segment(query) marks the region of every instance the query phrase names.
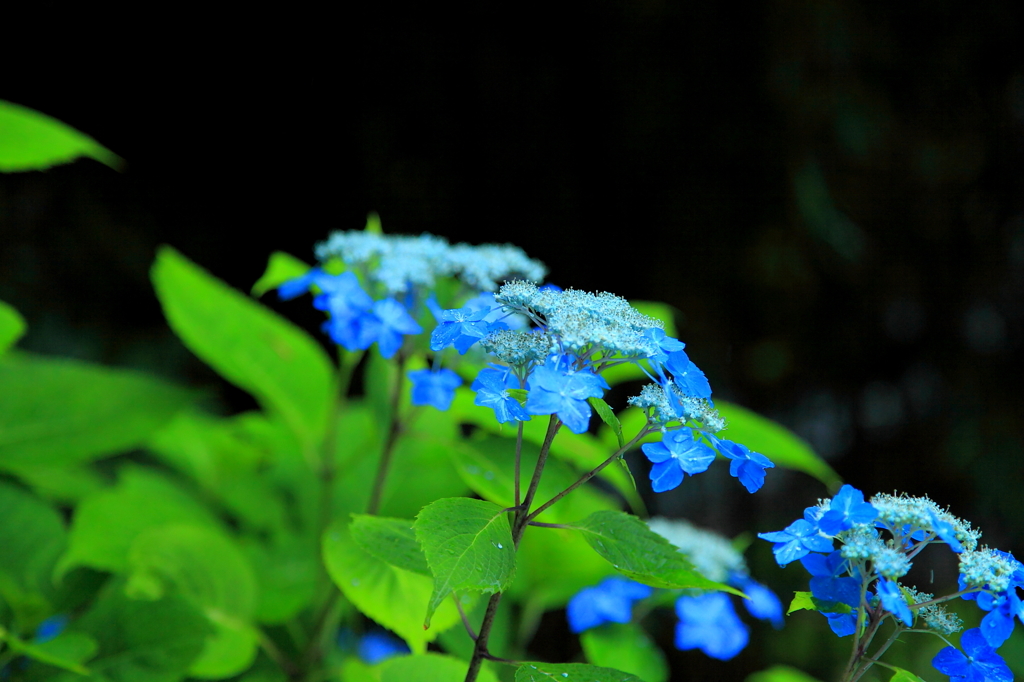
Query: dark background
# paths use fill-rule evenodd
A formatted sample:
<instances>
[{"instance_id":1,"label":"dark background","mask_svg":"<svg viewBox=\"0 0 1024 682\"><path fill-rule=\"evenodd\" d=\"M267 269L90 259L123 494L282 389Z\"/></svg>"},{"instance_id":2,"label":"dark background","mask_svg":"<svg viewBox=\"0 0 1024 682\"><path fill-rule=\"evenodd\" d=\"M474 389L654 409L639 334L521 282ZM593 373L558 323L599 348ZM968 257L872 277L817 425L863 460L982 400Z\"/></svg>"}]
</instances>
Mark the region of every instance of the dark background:
<instances>
[{"instance_id":1,"label":"dark background","mask_svg":"<svg viewBox=\"0 0 1024 682\"><path fill-rule=\"evenodd\" d=\"M719 396L784 422L808 440L846 480L867 492L926 494L982 528L989 545L1024 553L1024 432L1020 361L1024 316L1024 43L1019 3L769 1L740 12L727 5L649 1L591 3L571 13L507 5L418 15L399 5L328 18L296 9L254 18L178 9L128 21L133 29L115 33L113 20L44 4L34 21L7 23L16 39L32 37L47 9L60 13L60 24L5 68L0 97L43 111L93 136L129 162L123 174L89 160L40 172L0 176L0 295L29 319L23 348L154 370L181 381L217 388L228 411L248 407L246 396L225 385L180 346L163 320L146 275L157 244L169 243L236 287L248 290L274 249L312 260L312 245L337 229L360 229L371 209L380 213L386 232L439 234L453 241L516 243L549 265L556 284L668 302L679 310L680 335ZM774 470L757 496L749 496L720 467L652 500L652 508L729 534L781 529L828 491L804 475ZM749 552L756 574L775 586L800 588L801 570L779 571L762 542ZM755 636L743 669L804 654L773 652ZM735 676L692 653L676 660L698 674ZM319 318L292 305L286 313L312 330ZM824 676L826 662L804 663Z\"/></svg>"}]
</instances>

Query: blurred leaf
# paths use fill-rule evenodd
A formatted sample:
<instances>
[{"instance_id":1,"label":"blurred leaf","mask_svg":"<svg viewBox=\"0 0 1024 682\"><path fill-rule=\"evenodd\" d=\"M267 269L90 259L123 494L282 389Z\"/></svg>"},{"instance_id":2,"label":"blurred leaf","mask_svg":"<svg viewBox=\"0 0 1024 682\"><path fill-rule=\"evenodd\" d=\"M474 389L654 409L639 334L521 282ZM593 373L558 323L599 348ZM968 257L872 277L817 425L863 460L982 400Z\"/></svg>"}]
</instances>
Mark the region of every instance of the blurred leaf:
<instances>
[{"instance_id":1,"label":"blurred leaf","mask_svg":"<svg viewBox=\"0 0 1024 682\"><path fill-rule=\"evenodd\" d=\"M52 501L67 504L74 504L87 497L98 492L108 486L102 475L88 465L36 465L25 463L6 466L7 470L15 476L42 498Z\"/></svg>"},{"instance_id":2,"label":"blurred leaf","mask_svg":"<svg viewBox=\"0 0 1024 682\"><path fill-rule=\"evenodd\" d=\"M434 578L434 589L427 608L425 625L429 626L434 609L454 591L469 590L491 593L506 590L514 577L516 554L507 511L490 502L466 498L445 498L432 503L421 510L414 525L414 529Z\"/></svg>"},{"instance_id":3,"label":"blurred leaf","mask_svg":"<svg viewBox=\"0 0 1024 682\"><path fill-rule=\"evenodd\" d=\"M745 682L819 682L818 680L797 669L783 665L778 665L763 671L751 674L747 677Z\"/></svg>"},{"instance_id":4,"label":"blurred leaf","mask_svg":"<svg viewBox=\"0 0 1024 682\"><path fill-rule=\"evenodd\" d=\"M647 682L666 682L669 672L664 653L651 640L640 626L634 623L609 623L599 627L590 629L580 634L580 641L588 661L595 665L612 668L634 674Z\"/></svg>"},{"instance_id":5,"label":"blurred leaf","mask_svg":"<svg viewBox=\"0 0 1024 682\"><path fill-rule=\"evenodd\" d=\"M151 272L151 277L169 323L188 348L228 380L252 394L267 409L281 415L307 449L315 448L323 438L334 397L334 372L330 361L318 343L298 327L215 278L173 249L165 246L160 249Z\"/></svg>"},{"instance_id":6,"label":"blurred leaf","mask_svg":"<svg viewBox=\"0 0 1024 682\"><path fill-rule=\"evenodd\" d=\"M97 650L97 645L94 639L82 633L72 632L62 633L53 639L39 643L28 643L12 636L3 637L3 629L0 627L0 641L6 641L13 653L29 657L40 663L85 675L90 673L82 663L94 656Z\"/></svg>"},{"instance_id":7,"label":"blurred leaf","mask_svg":"<svg viewBox=\"0 0 1024 682\"><path fill-rule=\"evenodd\" d=\"M468 668L467 663L454 657L433 653L394 657L380 663L381 682L461 682L465 679ZM498 682L498 678L486 668L482 668L476 679L480 682Z\"/></svg>"},{"instance_id":8,"label":"blurred leaf","mask_svg":"<svg viewBox=\"0 0 1024 682\"><path fill-rule=\"evenodd\" d=\"M19 488L0 480L0 601L13 610L18 621L32 625L37 624L52 613L50 609L53 596L52 570L66 543L66 532L60 515L46 504Z\"/></svg>"},{"instance_id":9,"label":"blurred leaf","mask_svg":"<svg viewBox=\"0 0 1024 682\"><path fill-rule=\"evenodd\" d=\"M646 682L640 678L622 671L604 667L575 663L566 663L560 664L537 662L523 662L516 671L515 682L562 682L566 680L586 680L586 682Z\"/></svg>"},{"instance_id":10,"label":"blurred leaf","mask_svg":"<svg viewBox=\"0 0 1024 682\"><path fill-rule=\"evenodd\" d=\"M25 334L26 328L25 320L15 308L0 300L0 356Z\"/></svg>"},{"instance_id":11,"label":"blurred leaf","mask_svg":"<svg viewBox=\"0 0 1024 682\"><path fill-rule=\"evenodd\" d=\"M310 604L315 597L319 564L319 543L313 538L293 533L285 534L268 542L263 542L256 538L244 538L240 540L241 547L255 571L259 588L255 617L260 623L277 624L282 623L295 616Z\"/></svg>"},{"instance_id":12,"label":"blurred leaf","mask_svg":"<svg viewBox=\"0 0 1024 682\"><path fill-rule=\"evenodd\" d=\"M121 470L119 483L114 487L86 498L76 510L69 537L67 550L58 563L56 571L59 576L71 568L79 565L115 572L126 572L129 568L129 549L138 535L152 527L175 523L186 523L201 526L219 527L219 522L210 512L165 477L152 470L127 467Z\"/></svg>"},{"instance_id":13,"label":"blurred leaf","mask_svg":"<svg viewBox=\"0 0 1024 682\"><path fill-rule=\"evenodd\" d=\"M118 171L124 166L124 160L98 143L92 138L51 117L34 110L0 99L0 172L43 170L56 165L70 162L82 156L90 157Z\"/></svg>"},{"instance_id":14,"label":"blurred leaf","mask_svg":"<svg viewBox=\"0 0 1024 682\"><path fill-rule=\"evenodd\" d=\"M507 596L525 604L524 610L538 618L546 611L564 607L572 596L585 587L594 585L615 572L612 566L592 550L581 534L572 530L537 527L527 527L519 546L517 556L517 574Z\"/></svg>"},{"instance_id":15,"label":"blurred leaf","mask_svg":"<svg viewBox=\"0 0 1024 682\"><path fill-rule=\"evenodd\" d=\"M834 470L814 452L812 448L798 436L780 424L737 405L723 401L714 401L719 414L727 421L727 429L718 435L746 446L751 450L763 454L773 461L776 465L804 472L820 480L831 492L836 490L842 485L842 480Z\"/></svg>"},{"instance_id":16,"label":"blurred leaf","mask_svg":"<svg viewBox=\"0 0 1024 682\"><path fill-rule=\"evenodd\" d=\"M617 511L598 511L583 520L568 525L580 532L595 551L612 564L615 569L633 580L659 588L692 588L724 591L741 596L742 592L726 585L706 578L668 541L653 531L636 516Z\"/></svg>"},{"instance_id":17,"label":"blurred leaf","mask_svg":"<svg viewBox=\"0 0 1024 682\"><path fill-rule=\"evenodd\" d=\"M125 596L119 581L114 581L83 617L71 624L70 630L90 635L98 643L98 655L88 666L94 679L113 682L178 682L184 678L189 667L203 649L205 639L212 631L206 618L182 597L169 596L157 601L133 600ZM61 682L84 679L71 672L56 678Z\"/></svg>"},{"instance_id":18,"label":"blurred leaf","mask_svg":"<svg viewBox=\"0 0 1024 682\"><path fill-rule=\"evenodd\" d=\"M890 682L925 682L923 679L909 671L899 668L894 667L895 673L890 679Z\"/></svg>"},{"instance_id":19,"label":"blurred leaf","mask_svg":"<svg viewBox=\"0 0 1024 682\"><path fill-rule=\"evenodd\" d=\"M440 632L461 621L453 602L447 601L437 609L430 629L424 629L422 615L432 593L433 583L431 578L394 567L374 557L360 548L351 537L347 522L335 521L324 534L322 547L324 563L331 578L348 600L367 616L402 637L414 653L425 653L427 644L435 639Z\"/></svg>"},{"instance_id":20,"label":"blurred leaf","mask_svg":"<svg viewBox=\"0 0 1024 682\"><path fill-rule=\"evenodd\" d=\"M256 655L257 641L250 622L254 612L257 598L257 587L253 571L246 557L231 540L212 528L179 524L169 524L149 528L138 534L132 543L128 556L131 573L126 588L128 594L135 597L134 585L142 585L144 590L155 584L171 587L201 610L217 628L207 639L203 652L190 668L190 674L207 679L219 679L240 673L251 665Z\"/></svg>"},{"instance_id":21,"label":"blurred leaf","mask_svg":"<svg viewBox=\"0 0 1024 682\"><path fill-rule=\"evenodd\" d=\"M312 267L299 259L285 252L275 251L270 256L264 273L254 284L251 290L251 296L260 297L267 292L276 289L283 283L306 274Z\"/></svg>"},{"instance_id":22,"label":"blurred leaf","mask_svg":"<svg viewBox=\"0 0 1024 682\"><path fill-rule=\"evenodd\" d=\"M190 401L191 393L150 376L128 370L109 368L61 358L53 358L11 352L0 359L0 467L16 471L19 466L67 465L119 453L139 445Z\"/></svg>"},{"instance_id":23,"label":"blurred leaf","mask_svg":"<svg viewBox=\"0 0 1024 682\"><path fill-rule=\"evenodd\" d=\"M427 576L432 576L426 560L414 533L412 520L388 518L359 514L353 514L350 530L353 539L365 551L377 558L393 566Z\"/></svg>"}]
</instances>

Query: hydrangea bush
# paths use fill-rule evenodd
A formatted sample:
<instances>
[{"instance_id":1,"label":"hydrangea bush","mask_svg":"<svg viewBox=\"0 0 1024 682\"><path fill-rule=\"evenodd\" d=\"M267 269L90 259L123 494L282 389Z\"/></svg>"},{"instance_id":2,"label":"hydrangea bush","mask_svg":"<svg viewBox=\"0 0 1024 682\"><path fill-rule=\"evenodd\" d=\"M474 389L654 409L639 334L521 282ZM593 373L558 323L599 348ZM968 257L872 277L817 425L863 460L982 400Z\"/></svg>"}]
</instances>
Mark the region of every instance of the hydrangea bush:
<instances>
[{"instance_id":1,"label":"hydrangea bush","mask_svg":"<svg viewBox=\"0 0 1024 682\"><path fill-rule=\"evenodd\" d=\"M203 395L145 374L23 352L13 347L26 329L19 312L0 302L0 666L0 680L181 680L411 682L584 680L600 682L666 682L669 668L651 629L667 614L674 624L674 647L728 662L758 634L748 617L782 627L783 605L771 589L753 578L737 543L678 519L648 518L633 475L647 476L655 494L677 489L721 459L741 487L756 494L775 465L804 471L838 492L783 530L761 533L781 566L799 561L809 573L809 591L796 594L788 610L817 610L834 633L853 643L842 680L861 679L893 643L908 633L929 632L948 640L932 664L951 679L1003 682L1013 677L998 651L1024 614L1017 589L1024 585L1024 568L1010 554L979 545L980 533L929 499L879 494L867 501L781 426L713 397L711 386L678 337L668 307L544 284L544 266L515 246L450 244L440 237L386 235L373 215L364 230L337 233L316 247L316 265L276 252L249 296L235 291L170 247L161 248L151 272L154 289L171 327L189 350L257 401L259 409L228 417L211 412ZM0 170L43 168L81 154L117 160L94 141L28 110L0 103L2 122L28 140L41 129L54 144L11 159L0 144ZM917 555L930 544L947 546L959 559L960 585L941 598L915 590L906 578ZM562 609L584 652L579 663L533 661L529 646L544 613ZM324 315L322 342L253 299L275 295L286 309L306 294ZM986 615L954 643L960 620L942 607L952 599L972 600ZM626 382L642 387L622 404L606 403L609 389ZM776 667L760 675L771 682L807 680L803 674ZM636 449L648 462L631 471L623 456ZM921 679L897 667L893 681Z\"/></svg>"}]
</instances>

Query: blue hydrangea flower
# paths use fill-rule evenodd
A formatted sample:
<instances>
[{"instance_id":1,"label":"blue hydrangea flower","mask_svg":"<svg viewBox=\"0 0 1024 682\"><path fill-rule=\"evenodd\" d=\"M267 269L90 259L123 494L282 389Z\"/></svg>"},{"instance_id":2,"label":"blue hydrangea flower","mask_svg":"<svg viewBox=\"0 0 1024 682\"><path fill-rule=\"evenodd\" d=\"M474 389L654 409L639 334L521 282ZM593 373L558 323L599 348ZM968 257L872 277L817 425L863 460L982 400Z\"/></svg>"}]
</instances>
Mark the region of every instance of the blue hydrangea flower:
<instances>
[{"instance_id":1,"label":"blue hydrangea flower","mask_svg":"<svg viewBox=\"0 0 1024 682\"><path fill-rule=\"evenodd\" d=\"M681 596L676 603L676 612L680 619L675 632L675 646L681 650L699 649L710 657L720 660L728 660L736 656L746 645L749 639L749 629L738 617L727 594L718 592L696 596Z\"/></svg>"},{"instance_id":2,"label":"blue hydrangea flower","mask_svg":"<svg viewBox=\"0 0 1024 682\"><path fill-rule=\"evenodd\" d=\"M773 552L779 565L784 566L805 556L810 552L831 552L833 548L833 540L819 533L817 522L813 515L814 508L808 508L805 512L805 519L799 519L782 531L759 533L758 537L774 543Z\"/></svg>"},{"instance_id":3,"label":"blue hydrangea flower","mask_svg":"<svg viewBox=\"0 0 1024 682\"><path fill-rule=\"evenodd\" d=\"M685 474L693 475L706 471L715 459L715 451L695 438L690 428L665 430L662 441L644 444L641 449L645 455L654 465L650 473L652 487L655 492L662 492L674 489L682 482Z\"/></svg>"},{"instance_id":4,"label":"blue hydrangea flower","mask_svg":"<svg viewBox=\"0 0 1024 682\"><path fill-rule=\"evenodd\" d=\"M597 586L585 588L572 597L567 606L567 618L572 632L577 633L596 627L608 622L623 623L629 622L632 616L632 606L635 601L648 597L653 592L651 587L621 577L608 577Z\"/></svg>"},{"instance_id":5,"label":"blue hydrangea flower","mask_svg":"<svg viewBox=\"0 0 1024 682\"><path fill-rule=\"evenodd\" d=\"M933 509L928 509L930 519L933 532L941 539L946 542L954 553L963 553L964 547L956 536L956 530L950 522L940 519Z\"/></svg>"},{"instance_id":6,"label":"blue hydrangea flower","mask_svg":"<svg viewBox=\"0 0 1024 682\"><path fill-rule=\"evenodd\" d=\"M574 369L568 356L550 356L544 365L535 368L528 381L529 392L526 407L528 413L534 415L556 414L563 423L576 434L586 432L592 411L586 398L600 397L609 386L603 378L586 369Z\"/></svg>"},{"instance_id":7,"label":"blue hydrangea flower","mask_svg":"<svg viewBox=\"0 0 1024 682\"><path fill-rule=\"evenodd\" d=\"M455 390L463 382L454 371L446 369L442 369L435 371L428 369L411 371L407 374L413 385L411 399L412 405L431 405L442 412L448 410L455 396Z\"/></svg>"},{"instance_id":8,"label":"blue hydrangea flower","mask_svg":"<svg viewBox=\"0 0 1024 682\"><path fill-rule=\"evenodd\" d=\"M821 517L818 522L820 530L827 535L834 536L841 532L850 528L855 524L866 524L873 523L878 515L878 510L870 504L865 502L863 493L852 486L847 484L842 486L839 492L832 498L829 508Z\"/></svg>"},{"instance_id":9,"label":"blue hydrangea flower","mask_svg":"<svg viewBox=\"0 0 1024 682\"><path fill-rule=\"evenodd\" d=\"M720 453L730 460L730 475L738 479L750 493L756 492L763 486L767 468L774 468L774 463L768 458L762 454L750 451L747 447L741 444L711 436L712 441Z\"/></svg>"},{"instance_id":10,"label":"blue hydrangea flower","mask_svg":"<svg viewBox=\"0 0 1024 682\"><path fill-rule=\"evenodd\" d=\"M911 627L913 623L913 615L901 590L897 583L883 578L878 580L877 587L877 594L881 601L883 607L902 621L907 627Z\"/></svg>"},{"instance_id":11,"label":"blue hydrangea flower","mask_svg":"<svg viewBox=\"0 0 1024 682\"><path fill-rule=\"evenodd\" d=\"M530 421L530 416L518 400L509 395L508 390L519 388L518 380L508 367L501 367L494 364L481 370L471 387L477 393L473 404L493 408L498 423L505 423L517 421Z\"/></svg>"},{"instance_id":12,"label":"blue hydrangea flower","mask_svg":"<svg viewBox=\"0 0 1024 682\"><path fill-rule=\"evenodd\" d=\"M373 665L389 658L410 653L409 647L402 641L382 631L374 630L361 637L357 644L357 654L362 661L368 664Z\"/></svg>"},{"instance_id":13,"label":"blue hydrangea flower","mask_svg":"<svg viewBox=\"0 0 1024 682\"><path fill-rule=\"evenodd\" d=\"M704 374L689 358L684 350L677 350L669 353L665 366L672 374L676 385L686 395L698 398L710 398L712 392L709 382Z\"/></svg>"},{"instance_id":14,"label":"blue hydrangea flower","mask_svg":"<svg viewBox=\"0 0 1024 682\"><path fill-rule=\"evenodd\" d=\"M484 319L491 313L491 309L481 308L474 309L467 306L462 308L440 311L438 319L439 325L432 331L430 343L431 350L437 352L453 345L460 354L465 354L473 345L493 331L491 324Z\"/></svg>"},{"instance_id":15,"label":"blue hydrangea flower","mask_svg":"<svg viewBox=\"0 0 1024 682\"><path fill-rule=\"evenodd\" d=\"M980 629L988 644L994 648L1001 646L1011 635L1015 624L1014 617L1024 622L1024 605L1017 595L1016 588L1014 587L1003 593L996 595L986 592L979 594L977 600L979 607L990 612L982 619Z\"/></svg>"},{"instance_id":16,"label":"blue hydrangea flower","mask_svg":"<svg viewBox=\"0 0 1024 682\"><path fill-rule=\"evenodd\" d=\"M770 622L775 629L780 629L784 624L782 603L774 592L764 585L747 575L737 575L728 580L729 584L743 591L748 596L742 602L747 610L753 617Z\"/></svg>"},{"instance_id":17,"label":"blue hydrangea flower","mask_svg":"<svg viewBox=\"0 0 1024 682\"><path fill-rule=\"evenodd\" d=\"M381 300L373 303L372 314L364 318L360 330L360 339L363 349L377 341L381 355L389 360L400 348L406 335L418 334L423 331L422 327L414 320L405 308L394 297Z\"/></svg>"},{"instance_id":18,"label":"blue hydrangea flower","mask_svg":"<svg viewBox=\"0 0 1024 682\"><path fill-rule=\"evenodd\" d=\"M852 611L845 613L822 613L827 619L831 630L839 637L843 637L851 635L856 631L856 612Z\"/></svg>"},{"instance_id":19,"label":"blue hydrangea flower","mask_svg":"<svg viewBox=\"0 0 1024 682\"><path fill-rule=\"evenodd\" d=\"M826 602L837 602L853 607L858 605L860 598L860 579L848 576L849 566L848 560L843 557L841 551L837 550L826 556L821 554L811 553L801 558L801 562L811 575L810 586L812 594L816 599Z\"/></svg>"},{"instance_id":20,"label":"blue hydrangea flower","mask_svg":"<svg viewBox=\"0 0 1024 682\"><path fill-rule=\"evenodd\" d=\"M69 623L69 617L65 614L58 614L45 619L36 629L34 643L41 643L46 642L55 638L63 632Z\"/></svg>"},{"instance_id":21,"label":"blue hydrangea flower","mask_svg":"<svg viewBox=\"0 0 1024 682\"><path fill-rule=\"evenodd\" d=\"M963 652L951 646L943 649L933 658L932 665L940 672L950 676L951 680L967 682L1012 682L1014 676L1005 662L986 641L979 629L975 628L964 632L961 638Z\"/></svg>"}]
</instances>

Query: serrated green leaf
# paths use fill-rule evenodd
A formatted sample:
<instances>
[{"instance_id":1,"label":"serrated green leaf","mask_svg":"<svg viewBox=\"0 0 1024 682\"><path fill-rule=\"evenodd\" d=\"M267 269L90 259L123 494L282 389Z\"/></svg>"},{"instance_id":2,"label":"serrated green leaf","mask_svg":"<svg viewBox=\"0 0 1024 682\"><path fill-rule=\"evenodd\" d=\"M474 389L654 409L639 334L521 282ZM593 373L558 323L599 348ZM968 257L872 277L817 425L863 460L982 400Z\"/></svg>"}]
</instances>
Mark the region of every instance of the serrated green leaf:
<instances>
[{"instance_id":1,"label":"serrated green leaf","mask_svg":"<svg viewBox=\"0 0 1024 682\"><path fill-rule=\"evenodd\" d=\"M393 566L427 576L432 576L427 562L414 533L412 520L388 518L359 514L353 514L350 529L352 537L361 548L373 556Z\"/></svg>"},{"instance_id":2,"label":"serrated green leaf","mask_svg":"<svg viewBox=\"0 0 1024 682\"><path fill-rule=\"evenodd\" d=\"M663 537L655 533L636 516L618 511L599 511L582 520L568 525L581 532L592 548L622 574L639 582L660 588L690 588L724 591L743 596L741 592L727 585L706 578L672 545Z\"/></svg>"},{"instance_id":3,"label":"serrated green leaf","mask_svg":"<svg viewBox=\"0 0 1024 682\"><path fill-rule=\"evenodd\" d=\"M89 663L90 672L98 679L111 682L179 682L203 648L205 639L212 631L208 621L197 609L180 596L170 595L157 601L133 600L124 595L123 586L118 580L108 586L86 614L68 627L71 632L82 632L93 638L98 645L97 657Z\"/></svg>"},{"instance_id":4,"label":"serrated green leaf","mask_svg":"<svg viewBox=\"0 0 1024 682\"><path fill-rule=\"evenodd\" d=\"M127 370L104 367L62 358L50 358L24 353L11 352L0 358L0 463L0 469L17 473L20 466L68 465L119 453L140 445L191 401L192 393L147 375Z\"/></svg>"},{"instance_id":5,"label":"serrated green leaf","mask_svg":"<svg viewBox=\"0 0 1024 682\"><path fill-rule=\"evenodd\" d=\"M55 592L51 577L53 568L66 543L66 532L60 515L45 503L26 492L4 481L0 481L0 601L13 610L20 622L37 623L50 614L50 606Z\"/></svg>"},{"instance_id":6,"label":"serrated green leaf","mask_svg":"<svg viewBox=\"0 0 1024 682\"><path fill-rule=\"evenodd\" d=\"M423 629L422 609L428 602L433 590L433 582L431 578L394 567L374 557L360 548L351 537L347 523L336 521L324 534L322 543L323 559L329 575L348 600L364 614L402 637L414 653L424 653L427 645L443 631L461 620L453 603L447 601L436 610L431 629Z\"/></svg>"},{"instance_id":7,"label":"serrated green leaf","mask_svg":"<svg viewBox=\"0 0 1024 682\"><path fill-rule=\"evenodd\" d=\"M120 481L116 486L85 499L76 510L68 540L68 548L55 569L58 576L78 565L124 574L129 568L129 549L138 535L149 528L172 523L186 523L199 526L219 527L219 521L204 507L184 492L169 479L149 469L126 467L120 473Z\"/></svg>"},{"instance_id":8,"label":"serrated green leaf","mask_svg":"<svg viewBox=\"0 0 1024 682\"><path fill-rule=\"evenodd\" d=\"M24 319L21 315L15 308L0 300L0 354L2 354L18 340L22 337L26 330L26 324Z\"/></svg>"},{"instance_id":9,"label":"serrated green leaf","mask_svg":"<svg viewBox=\"0 0 1024 682\"><path fill-rule=\"evenodd\" d=\"M391 658L380 664L381 682L462 682L466 676L468 665L465 661L449 656L433 653L425 653ZM477 677L478 682L498 682L498 678L488 669L482 667Z\"/></svg>"},{"instance_id":10,"label":"serrated green leaf","mask_svg":"<svg viewBox=\"0 0 1024 682\"><path fill-rule=\"evenodd\" d=\"M441 602L454 591L469 590L491 593L506 590L513 579L515 570L515 550L507 511L490 502L466 498L445 498L432 503L421 510L414 525L415 533L434 577L434 590L427 608L425 625L429 626L432 614Z\"/></svg>"},{"instance_id":11,"label":"serrated green leaf","mask_svg":"<svg viewBox=\"0 0 1024 682\"><path fill-rule=\"evenodd\" d=\"M257 639L250 622L256 606L257 587L253 570L244 554L226 536L212 528L179 524L169 524L145 529L133 540L129 553L130 576L126 589L130 595L137 582L147 587L155 582L169 586L198 607L211 621L217 629L207 639L202 653L190 668L190 674L207 679L219 679L240 673L251 665L257 653Z\"/></svg>"},{"instance_id":12,"label":"serrated green leaf","mask_svg":"<svg viewBox=\"0 0 1024 682\"><path fill-rule=\"evenodd\" d=\"M892 667L895 671L889 682L926 682L922 678L904 669L893 666Z\"/></svg>"},{"instance_id":13,"label":"serrated green leaf","mask_svg":"<svg viewBox=\"0 0 1024 682\"><path fill-rule=\"evenodd\" d=\"M622 426L611 407L603 399L591 397L589 402L604 423L611 428L617 439L617 444L620 449L624 446L625 442L623 438Z\"/></svg>"},{"instance_id":14,"label":"serrated green leaf","mask_svg":"<svg viewBox=\"0 0 1024 682\"><path fill-rule=\"evenodd\" d=\"M151 273L153 283L169 323L188 348L225 378L250 393L267 409L281 416L308 450L315 448L323 438L333 400L335 377L330 360L317 342L298 327L220 281L170 247L160 248Z\"/></svg>"},{"instance_id":15,"label":"serrated green leaf","mask_svg":"<svg viewBox=\"0 0 1024 682\"><path fill-rule=\"evenodd\" d=\"M636 675L647 682L665 682L668 678L668 666L664 653L647 635L641 627L634 623L609 623L599 627L590 629L580 634L580 641L587 659L591 664L615 669Z\"/></svg>"},{"instance_id":16,"label":"serrated green leaf","mask_svg":"<svg viewBox=\"0 0 1024 682\"><path fill-rule=\"evenodd\" d=\"M796 611L805 610L817 611L817 608L813 600L812 593L808 592L796 591L798 592L794 592L794 597L787 611L787 615L791 614Z\"/></svg>"},{"instance_id":17,"label":"serrated green leaf","mask_svg":"<svg viewBox=\"0 0 1024 682\"><path fill-rule=\"evenodd\" d=\"M523 662L516 671L515 682L645 682L642 679L632 674L610 668L576 663L566 663L560 664L536 662Z\"/></svg>"},{"instance_id":18,"label":"serrated green leaf","mask_svg":"<svg viewBox=\"0 0 1024 682\"><path fill-rule=\"evenodd\" d=\"M300 277L308 272L312 267L301 260L285 252L275 251L269 257L267 266L263 274L254 284L251 290L251 295L258 298L268 291L276 289L285 282Z\"/></svg>"},{"instance_id":19,"label":"serrated green leaf","mask_svg":"<svg viewBox=\"0 0 1024 682\"><path fill-rule=\"evenodd\" d=\"M70 162L83 156L92 158L117 170L124 166L124 160L98 143L94 139L47 115L29 108L6 101L0 100L0 172L11 172L41 170L57 165Z\"/></svg>"},{"instance_id":20,"label":"serrated green leaf","mask_svg":"<svg viewBox=\"0 0 1024 682\"><path fill-rule=\"evenodd\" d=\"M723 401L715 400L715 406L719 413L727 422L727 429L718 435L732 441L743 444L751 450L765 455L778 466L801 471L816 478L827 486L829 490L837 490L842 483L841 478L824 460L820 458L804 440L780 424L740 406Z\"/></svg>"},{"instance_id":21,"label":"serrated green leaf","mask_svg":"<svg viewBox=\"0 0 1024 682\"><path fill-rule=\"evenodd\" d=\"M751 674L747 677L745 682L818 682L820 681L797 669L783 665L778 665L763 671Z\"/></svg>"}]
</instances>

